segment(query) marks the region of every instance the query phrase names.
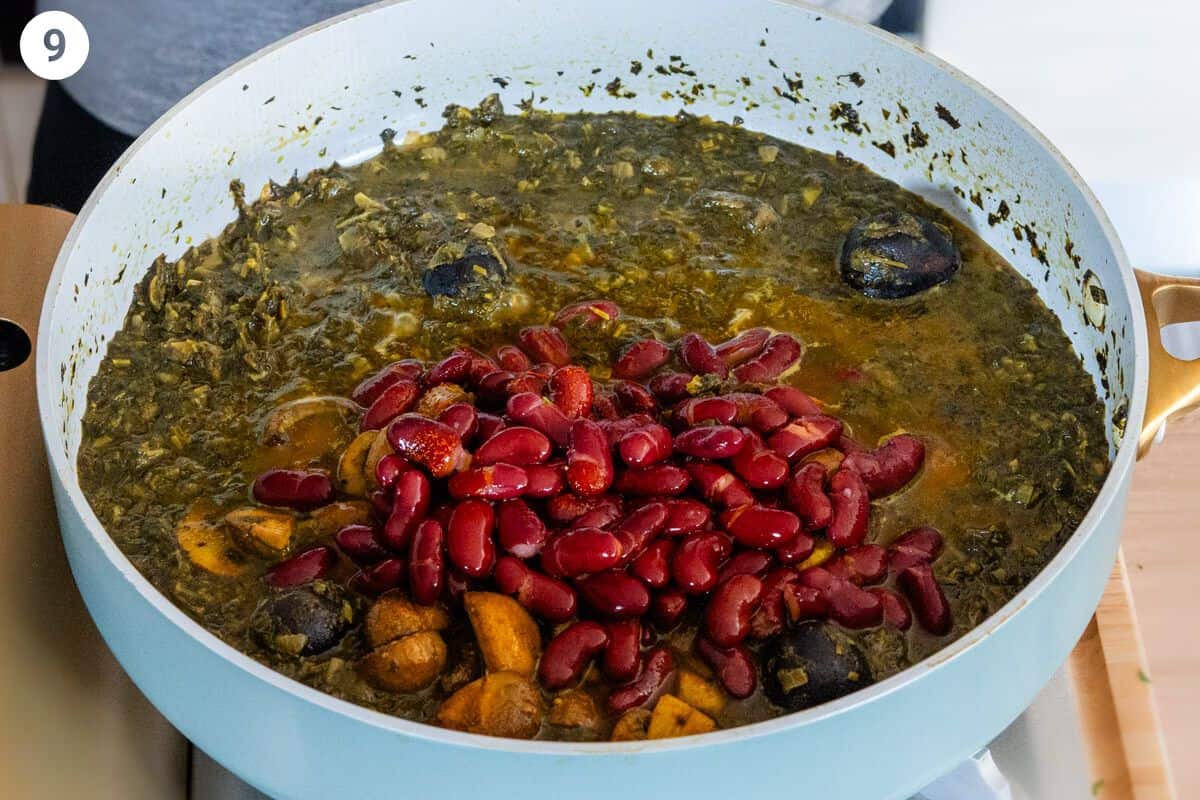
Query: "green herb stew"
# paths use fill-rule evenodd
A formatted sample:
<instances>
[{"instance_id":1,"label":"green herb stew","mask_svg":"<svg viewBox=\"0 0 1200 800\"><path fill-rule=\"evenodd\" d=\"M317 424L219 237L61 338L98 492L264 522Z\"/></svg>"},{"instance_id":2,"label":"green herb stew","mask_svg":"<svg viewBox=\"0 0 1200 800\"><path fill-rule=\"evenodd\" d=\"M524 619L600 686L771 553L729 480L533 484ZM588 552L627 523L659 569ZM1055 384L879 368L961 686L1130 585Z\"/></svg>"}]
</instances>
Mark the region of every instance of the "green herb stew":
<instances>
[{"instance_id":1,"label":"green herb stew","mask_svg":"<svg viewBox=\"0 0 1200 800\"><path fill-rule=\"evenodd\" d=\"M825 702L905 669L977 626L1031 580L1079 525L1109 468L1102 403L1058 322L1025 279L953 217L854 162L705 118L545 113L506 114L494 96L474 108L448 107L441 131L386 141L378 157L267 186L253 203L234 185L238 217L218 236L149 268L90 388L77 466L87 498L119 547L160 591L219 638L287 676L351 702L420 722L489 735L581 740L664 738L746 724Z\"/></svg>"}]
</instances>

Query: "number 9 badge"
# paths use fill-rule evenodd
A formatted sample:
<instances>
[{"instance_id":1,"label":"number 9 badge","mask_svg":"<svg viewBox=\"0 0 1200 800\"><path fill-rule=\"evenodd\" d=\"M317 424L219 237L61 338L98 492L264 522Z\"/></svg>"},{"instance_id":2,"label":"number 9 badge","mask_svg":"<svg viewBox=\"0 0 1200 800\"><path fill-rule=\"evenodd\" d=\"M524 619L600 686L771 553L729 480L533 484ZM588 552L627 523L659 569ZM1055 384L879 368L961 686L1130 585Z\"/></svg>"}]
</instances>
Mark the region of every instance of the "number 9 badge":
<instances>
[{"instance_id":1,"label":"number 9 badge","mask_svg":"<svg viewBox=\"0 0 1200 800\"><path fill-rule=\"evenodd\" d=\"M75 16L63 11L47 11L37 15L26 25L21 34L19 46L21 57L28 69L39 77L48 80L62 80L75 74L85 63L89 50L89 38L83 25Z\"/></svg>"}]
</instances>

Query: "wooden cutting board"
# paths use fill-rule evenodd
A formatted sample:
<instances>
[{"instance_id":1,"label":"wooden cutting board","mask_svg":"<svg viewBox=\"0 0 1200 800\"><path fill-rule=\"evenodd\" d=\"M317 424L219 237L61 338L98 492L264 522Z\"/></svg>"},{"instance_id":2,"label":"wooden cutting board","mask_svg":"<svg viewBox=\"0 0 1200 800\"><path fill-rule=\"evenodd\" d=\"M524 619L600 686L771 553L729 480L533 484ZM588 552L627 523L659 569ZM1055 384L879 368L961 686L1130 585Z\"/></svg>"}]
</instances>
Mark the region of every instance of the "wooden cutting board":
<instances>
[{"instance_id":1,"label":"wooden cutting board","mask_svg":"<svg viewBox=\"0 0 1200 800\"><path fill-rule=\"evenodd\" d=\"M59 537L35 403L33 357L26 364L0 374L0 450L7 457L9 479L0 481L0 623L10 645L0 649L0 796L35 798L84 797L160 800L187 796L187 744L134 687L108 652L92 623L73 583ZM1122 558L1117 564L1095 616L1066 665L1083 724L1095 795L1103 800L1170 800L1174 798L1142 645ZM43 294L56 252L71 223L71 214L46 208L0 205L0 318L15 321L35 341Z\"/></svg>"},{"instance_id":2,"label":"wooden cutting board","mask_svg":"<svg viewBox=\"0 0 1200 800\"><path fill-rule=\"evenodd\" d=\"M0 449L5 463L0 489L0 627L6 642L0 650L0 796L15 798L111 798L115 800L161 800L183 796L180 788L186 785L187 751L184 739L152 708L113 659L91 621L71 577L59 535L36 408L34 358L0 376ZM43 294L52 263L73 219L71 214L46 208L0 205L0 317L16 322L35 341Z\"/></svg>"},{"instance_id":3,"label":"wooden cutting board","mask_svg":"<svg viewBox=\"0 0 1200 800\"><path fill-rule=\"evenodd\" d=\"M1141 637L1130 591L1123 552L1108 582L1095 615L1067 661L1066 670L1072 682L1092 772L1093 794L1102 800L1173 800L1175 795Z\"/></svg>"}]
</instances>

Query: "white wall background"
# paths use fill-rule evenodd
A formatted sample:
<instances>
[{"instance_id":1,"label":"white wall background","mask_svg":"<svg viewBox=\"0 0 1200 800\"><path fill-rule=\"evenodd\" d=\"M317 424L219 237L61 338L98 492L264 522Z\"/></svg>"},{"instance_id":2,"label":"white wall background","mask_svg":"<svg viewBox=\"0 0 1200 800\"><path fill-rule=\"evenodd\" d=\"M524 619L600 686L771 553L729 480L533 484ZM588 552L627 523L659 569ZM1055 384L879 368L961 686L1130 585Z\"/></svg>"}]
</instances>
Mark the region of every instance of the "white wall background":
<instances>
[{"instance_id":1,"label":"white wall background","mask_svg":"<svg viewBox=\"0 0 1200 800\"><path fill-rule=\"evenodd\" d=\"M1057 145L1100 197L1135 265L1161 271L1200 274L1200 3L1183 0L928 0L923 45L996 92L1043 131Z\"/></svg>"}]
</instances>

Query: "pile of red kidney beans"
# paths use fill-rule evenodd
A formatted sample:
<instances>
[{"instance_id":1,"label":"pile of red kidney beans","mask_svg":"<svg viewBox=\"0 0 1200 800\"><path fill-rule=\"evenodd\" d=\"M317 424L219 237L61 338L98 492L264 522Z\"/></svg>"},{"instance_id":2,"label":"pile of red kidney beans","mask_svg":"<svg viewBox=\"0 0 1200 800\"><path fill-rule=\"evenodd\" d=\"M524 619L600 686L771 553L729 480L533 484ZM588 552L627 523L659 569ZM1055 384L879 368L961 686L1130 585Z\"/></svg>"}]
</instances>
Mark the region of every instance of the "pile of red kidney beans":
<instances>
[{"instance_id":1,"label":"pile of red kidney beans","mask_svg":"<svg viewBox=\"0 0 1200 800\"><path fill-rule=\"evenodd\" d=\"M370 595L402 586L417 603L451 602L469 588L505 592L557 631L545 648L538 676L548 690L569 686L596 657L606 675L619 684L607 702L614 713L634 707L653 694L673 668L671 650L655 645L655 633L672 629L691 606L703 610L697 650L732 696L745 698L755 690L756 670L748 643L775 637L791 620L828 619L853 630L885 624L906 631L914 618L931 634L944 635L952 628L948 604L931 568L943 545L939 532L927 527L909 530L886 547L866 541L871 501L902 489L923 465L924 445L910 434L895 435L873 449L859 443L809 395L780 381L800 364L804 345L793 336L756 327L716 346L692 332L671 345L650 338L630 343L611 366L611 380L596 380L572 360L566 335L578 327L612 326L621 314L613 303L601 300L576 304L560 311L550 325L522 329L517 344L500 347L493 356L461 347L433 366L409 359L392 363L361 383L350 396L364 408L362 430L384 429L394 452L378 461L373 502L386 522L343 528L333 546L315 547L269 568L265 579L275 587L292 586L330 574L343 554L361 567L349 587ZM254 495L261 503L310 509L335 500L332 479L320 471L271 470L255 480ZM411 413L425 391L442 383L457 383L474 398L446 406L435 419ZM819 565L798 570L824 539L834 552Z\"/></svg>"}]
</instances>

